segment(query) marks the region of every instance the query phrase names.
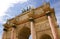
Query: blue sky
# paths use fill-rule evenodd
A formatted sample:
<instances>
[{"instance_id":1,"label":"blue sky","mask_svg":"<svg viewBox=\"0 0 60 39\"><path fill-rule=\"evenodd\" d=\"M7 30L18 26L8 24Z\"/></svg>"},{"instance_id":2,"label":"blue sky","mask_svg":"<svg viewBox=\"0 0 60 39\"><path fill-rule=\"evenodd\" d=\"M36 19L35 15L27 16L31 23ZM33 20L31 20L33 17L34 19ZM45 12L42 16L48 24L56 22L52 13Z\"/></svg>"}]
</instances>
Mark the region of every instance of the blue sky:
<instances>
[{"instance_id":1,"label":"blue sky","mask_svg":"<svg viewBox=\"0 0 60 39\"><path fill-rule=\"evenodd\" d=\"M44 3L42 2L50 2L51 8L52 6L55 10L55 14L57 19L57 22L60 26L60 0L0 0L0 39L2 39L3 26L1 25L3 24L7 21L5 20L15 17L17 15L21 14L21 11L24 7L26 10L27 6L34 6L35 8L40 6Z\"/></svg>"}]
</instances>

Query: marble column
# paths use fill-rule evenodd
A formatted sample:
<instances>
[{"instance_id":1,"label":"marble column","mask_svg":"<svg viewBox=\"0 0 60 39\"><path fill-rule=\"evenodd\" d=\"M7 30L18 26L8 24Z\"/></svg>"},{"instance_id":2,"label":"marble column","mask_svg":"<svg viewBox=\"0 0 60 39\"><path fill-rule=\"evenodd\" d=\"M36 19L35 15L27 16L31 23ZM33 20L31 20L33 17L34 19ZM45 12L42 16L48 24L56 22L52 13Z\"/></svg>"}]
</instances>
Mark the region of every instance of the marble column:
<instances>
[{"instance_id":1,"label":"marble column","mask_svg":"<svg viewBox=\"0 0 60 39\"><path fill-rule=\"evenodd\" d=\"M4 28L3 30L4 32L3 31L3 35L2 39L7 39L7 29Z\"/></svg>"},{"instance_id":2,"label":"marble column","mask_svg":"<svg viewBox=\"0 0 60 39\"><path fill-rule=\"evenodd\" d=\"M52 20L50 12L47 12L46 16L47 15L50 26L52 33L52 34L54 38L55 39L59 39L56 27L54 24L53 20Z\"/></svg>"},{"instance_id":3,"label":"marble column","mask_svg":"<svg viewBox=\"0 0 60 39\"><path fill-rule=\"evenodd\" d=\"M32 39L36 39L36 33L34 23L34 19L32 18L28 19L30 20L31 29L31 33Z\"/></svg>"},{"instance_id":4,"label":"marble column","mask_svg":"<svg viewBox=\"0 0 60 39\"><path fill-rule=\"evenodd\" d=\"M12 25L11 32L11 39L15 39L15 35L16 37L14 30L15 32L15 28L17 27L13 26Z\"/></svg>"}]
</instances>

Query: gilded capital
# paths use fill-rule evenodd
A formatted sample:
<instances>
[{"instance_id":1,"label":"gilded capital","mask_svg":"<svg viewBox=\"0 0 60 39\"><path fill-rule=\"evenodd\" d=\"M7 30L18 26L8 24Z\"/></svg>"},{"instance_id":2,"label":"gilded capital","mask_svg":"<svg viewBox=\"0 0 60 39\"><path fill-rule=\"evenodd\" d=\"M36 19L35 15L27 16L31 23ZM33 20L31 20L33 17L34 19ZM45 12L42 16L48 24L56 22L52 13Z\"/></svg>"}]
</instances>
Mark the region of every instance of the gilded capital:
<instances>
[{"instance_id":1,"label":"gilded capital","mask_svg":"<svg viewBox=\"0 0 60 39\"><path fill-rule=\"evenodd\" d=\"M6 27L5 29L4 27L3 31L7 31Z\"/></svg>"},{"instance_id":2,"label":"gilded capital","mask_svg":"<svg viewBox=\"0 0 60 39\"><path fill-rule=\"evenodd\" d=\"M12 25L13 28L16 28L16 25Z\"/></svg>"},{"instance_id":3,"label":"gilded capital","mask_svg":"<svg viewBox=\"0 0 60 39\"><path fill-rule=\"evenodd\" d=\"M30 21L34 22L34 18L30 17L32 18L29 18L29 22Z\"/></svg>"},{"instance_id":4,"label":"gilded capital","mask_svg":"<svg viewBox=\"0 0 60 39\"><path fill-rule=\"evenodd\" d=\"M52 12L48 11L46 13L47 16L50 16L50 13Z\"/></svg>"}]
</instances>

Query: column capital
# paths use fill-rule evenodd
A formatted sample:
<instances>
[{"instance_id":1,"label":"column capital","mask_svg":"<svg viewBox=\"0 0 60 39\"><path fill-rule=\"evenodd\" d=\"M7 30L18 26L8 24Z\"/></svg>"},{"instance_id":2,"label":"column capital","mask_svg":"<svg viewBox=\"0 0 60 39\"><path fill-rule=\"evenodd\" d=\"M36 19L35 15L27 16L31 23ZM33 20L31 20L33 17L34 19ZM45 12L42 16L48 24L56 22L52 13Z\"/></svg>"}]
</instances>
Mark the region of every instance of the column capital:
<instances>
[{"instance_id":1,"label":"column capital","mask_svg":"<svg viewBox=\"0 0 60 39\"><path fill-rule=\"evenodd\" d=\"M52 12L48 11L46 13L47 16L50 16L50 13Z\"/></svg>"},{"instance_id":2,"label":"column capital","mask_svg":"<svg viewBox=\"0 0 60 39\"><path fill-rule=\"evenodd\" d=\"M12 23L11 26L12 28L16 28L16 25Z\"/></svg>"},{"instance_id":3,"label":"column capital","mask_svg":"<svg viewBox=\"0 0 60 39\"><path fill-rule=\"evenodd\" d=\"M29 21L34 22L34 18L30 17L32 18L29 18Z\"/></svg>"},{"instance_id":4,"label":"column capital","mask_svg":"<svg viewBox=\"0 0 60 39\"><path fill-rule=\"evenodd\" d=\"M16 25L11 26L14 28L16 28Z\"/></svg>"},{"instance_id":5,"label":"column capital","mask_svg":"<svg viewBox=\"0 0 60 39\"><path fill-rule=\"evenodd\" d=\"M4 31L8 31L5 27L3 30Z\"/></svg>"}]
</instances>

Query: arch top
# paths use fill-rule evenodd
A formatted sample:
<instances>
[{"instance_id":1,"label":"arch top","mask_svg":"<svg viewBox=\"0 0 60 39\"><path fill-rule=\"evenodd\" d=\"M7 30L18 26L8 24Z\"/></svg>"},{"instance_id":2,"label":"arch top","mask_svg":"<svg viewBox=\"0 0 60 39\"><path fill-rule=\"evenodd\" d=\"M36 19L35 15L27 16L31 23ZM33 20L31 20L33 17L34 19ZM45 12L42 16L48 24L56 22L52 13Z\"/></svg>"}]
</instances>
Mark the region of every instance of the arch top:
<instances>
[{"instance_id":1,"label":"arch top","mask_svg":"<svg viewBox=\"0 0 60 39\"><path fill-rule=\"evenodd\" d=\"M20 30L18 33L18 39L28 39L31 33L30 34L30 29L26 27L24 27L21 29Z\"/></svg>"},{"instance_id":2,"label":"arch top","mask_svg":"<svg viewBox=\"0 0 60 39\"><path fill-rule=\"evenodd\" d=\"M41 35L40 39L52 39L52 37L51 36L47 34L42 34L44 35Z\"/></svg>"}]
</instances>

